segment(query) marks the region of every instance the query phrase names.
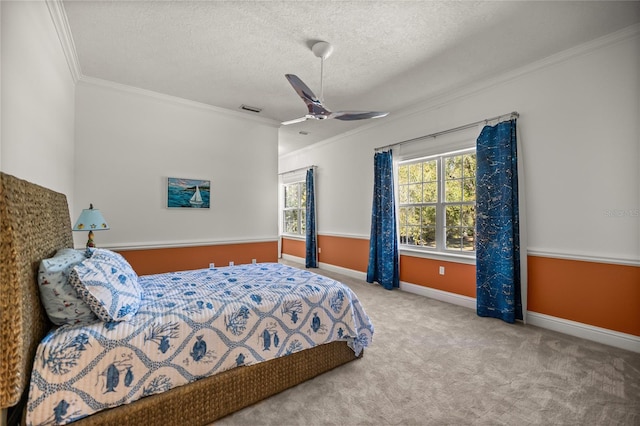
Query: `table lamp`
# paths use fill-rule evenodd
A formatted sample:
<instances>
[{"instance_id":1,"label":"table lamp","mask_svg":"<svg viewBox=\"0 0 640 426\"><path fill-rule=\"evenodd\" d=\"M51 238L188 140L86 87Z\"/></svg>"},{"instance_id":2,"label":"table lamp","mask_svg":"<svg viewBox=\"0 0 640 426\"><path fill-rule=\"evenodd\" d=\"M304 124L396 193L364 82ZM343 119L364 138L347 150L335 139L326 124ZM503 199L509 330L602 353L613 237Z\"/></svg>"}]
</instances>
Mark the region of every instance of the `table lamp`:
<instances>
[{"instance_id":1,"label":"table lamp","mask_svg":"<svg viewBox=\"0 0 640 426\"><path fill-rule=\"evenodd\" d=\"M104 230L110 229L99 209L94 209L91 203L89 209L84 209L75 224L73 228L74 231L82 231L87 230L89 231L87 244L86 245L87 248L94 248L95 244L93 238L94 236L93 231Z\"/></svg>"}]
</instances>

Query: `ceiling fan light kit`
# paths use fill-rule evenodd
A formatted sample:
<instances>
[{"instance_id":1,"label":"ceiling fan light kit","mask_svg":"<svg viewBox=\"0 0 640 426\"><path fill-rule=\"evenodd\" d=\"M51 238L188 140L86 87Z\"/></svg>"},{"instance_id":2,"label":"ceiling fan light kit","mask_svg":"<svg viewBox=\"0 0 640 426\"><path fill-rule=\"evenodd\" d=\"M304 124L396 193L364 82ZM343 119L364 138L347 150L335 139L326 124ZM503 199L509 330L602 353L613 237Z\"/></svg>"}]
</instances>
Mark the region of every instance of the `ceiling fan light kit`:
<instances>
[{"instance_id":1,"label":"ceiling fan light kit","mask_svg":"<svg viewBox=\"0 0 640 426\"><path fill-rule=\"evenodd\" d=\"M308 112L305 116L291 120L282 122L281 125L289 125L305 121L309 119L321 120L328 119L336 119L344 121L350 121L374 118L379 118L388 115L388 112L360 111L343 111L333 112L326 108L323 104L322 82L323 78L323 62L333 53L333 47L329 42L321 41L314 44L311 49L315 56L321 58L321 95L319 99L308 86L298 77L292 74L286 74L285 76L296 92L307 106Z\"/></svg>"}]
</instances>

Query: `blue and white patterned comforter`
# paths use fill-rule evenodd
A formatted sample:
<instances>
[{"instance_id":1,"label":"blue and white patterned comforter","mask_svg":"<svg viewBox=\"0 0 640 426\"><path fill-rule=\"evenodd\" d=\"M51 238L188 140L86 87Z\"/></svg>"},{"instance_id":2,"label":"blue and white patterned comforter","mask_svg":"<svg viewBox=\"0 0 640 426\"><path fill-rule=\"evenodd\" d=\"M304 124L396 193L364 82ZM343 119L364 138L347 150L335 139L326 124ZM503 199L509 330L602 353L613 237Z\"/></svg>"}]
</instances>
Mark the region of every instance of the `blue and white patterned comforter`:
<instances>
[{"instance_id":1,"label":"blue and white patterned comforter","mask_svg":"<svg viewBox=\"0 0 640 426\"><path fill-rule=\"evenodd\" d=\"M372 341L373 326L354 293L346 286L332 279L306 271L275 263L267 263L143 276L138 279L145 292L139 312L129 322L101 322L61 327L48 334L38 348L34 364L26 417L28 425L51 424L65 424L104 409L131 402L145 396L155 394L239 366L252 364L286 355L332 341L345 340L357 354Z\"/></svg>"}]
</instances>

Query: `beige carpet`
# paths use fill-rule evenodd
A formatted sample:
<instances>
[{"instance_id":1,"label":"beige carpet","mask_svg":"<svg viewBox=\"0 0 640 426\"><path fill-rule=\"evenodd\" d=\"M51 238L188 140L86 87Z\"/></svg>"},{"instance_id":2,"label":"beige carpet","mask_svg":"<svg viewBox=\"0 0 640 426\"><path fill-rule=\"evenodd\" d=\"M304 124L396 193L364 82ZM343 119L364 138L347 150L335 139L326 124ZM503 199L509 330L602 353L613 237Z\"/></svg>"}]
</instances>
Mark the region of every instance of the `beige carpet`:
<instances>
[{"instance_id":1,"label":"beige carpet","mask_svg":"<svg viewBox=\"0 0 640 426\"><path fill-rule=\"evenodd\" d=\"M216 425L606 425L640 425L640 354L634 353L531 326L510 325L498 320L477 317L475 311L396 290L388 291L377 285L320 269L313 271L336 278L351 287L360 298L375 327L373 343L361 359L341 367L218 421Z\"/></svg>"}]
</instances>

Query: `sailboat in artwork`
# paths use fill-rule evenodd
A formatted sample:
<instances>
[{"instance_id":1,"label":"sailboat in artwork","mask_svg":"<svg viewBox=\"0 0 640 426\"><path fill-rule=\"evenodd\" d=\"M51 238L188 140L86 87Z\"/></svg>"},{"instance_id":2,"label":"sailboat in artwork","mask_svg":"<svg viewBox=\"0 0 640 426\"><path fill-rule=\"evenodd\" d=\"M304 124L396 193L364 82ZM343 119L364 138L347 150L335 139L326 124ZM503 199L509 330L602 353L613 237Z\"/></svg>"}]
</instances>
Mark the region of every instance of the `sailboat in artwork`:
<instances>
[{"instance_id":1,"label":"sailboat in artwork","mask_svg":"<svg viewBox=\"0 0 640 426\"><path fill-rule=\"evenodd\" d=\"M195 191L193 195L190 199L190 203L192 207L198 208L202 207L203 203L200 191L198 186L196 184L196 188Z\"/></svg>"}]
</instances>

